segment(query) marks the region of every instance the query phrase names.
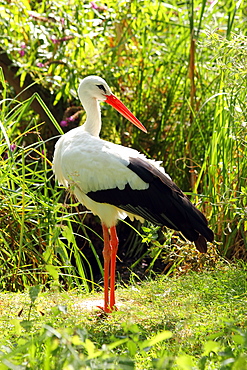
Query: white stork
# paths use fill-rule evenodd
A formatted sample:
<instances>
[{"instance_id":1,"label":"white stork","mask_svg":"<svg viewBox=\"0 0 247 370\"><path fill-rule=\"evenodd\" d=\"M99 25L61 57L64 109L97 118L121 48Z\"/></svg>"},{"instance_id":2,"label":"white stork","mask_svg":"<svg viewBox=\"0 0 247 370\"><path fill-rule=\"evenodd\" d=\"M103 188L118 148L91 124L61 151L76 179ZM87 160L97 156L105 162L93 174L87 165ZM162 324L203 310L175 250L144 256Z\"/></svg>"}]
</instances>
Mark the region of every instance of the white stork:
<instances>
[{"instance_id":1,"label":"white stork","mask_svg":"<svg viewBox=\"0 0 247 370\"><path fill-rule=\"evenodd\" d=\"M196 208L171 179L157 161L147 159L144 155L133 149L102 140L99 136L101 128L101 115L99 102L105 102L111 105L126 118L140 129L146 133L145 127L140 122L111 91L105 80L96 76L88 76L81 81L78 91L79 97L87 115L85 123L81 126L71 130L61 137L56 144L54 153L53 168L56 177L59 183L69 189L85 207L100 217L102 224L104 243L103 255L104 259L104 312L112 312L115 308L115 279L116 257L118 246L118 239L116 229L117 219L124 219L127 215L131 218L145 219L157 225L166 226L181 232L188 240L193 241L200 252L207 252L206 240L212 242L214 237L213 233L208 227L206 217Z\"/></svg>"}]
</instances>

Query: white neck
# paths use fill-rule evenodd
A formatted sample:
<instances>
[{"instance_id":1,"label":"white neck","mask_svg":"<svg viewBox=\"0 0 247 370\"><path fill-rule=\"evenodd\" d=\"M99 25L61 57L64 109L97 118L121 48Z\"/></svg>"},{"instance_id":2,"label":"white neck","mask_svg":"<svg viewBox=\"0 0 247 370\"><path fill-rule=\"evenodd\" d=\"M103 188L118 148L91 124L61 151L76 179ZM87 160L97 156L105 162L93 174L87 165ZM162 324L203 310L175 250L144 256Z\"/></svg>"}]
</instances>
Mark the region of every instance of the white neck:
<instances>
[{"instance_id":1,"label":"white neck","mask_svg":"<svg viewBox=\"0 0 247 370\"><path fill-rule=\"evenodd\" d=\"M94 136L98 137L100 133L101 127L101 114L99 101L96 99L91 97L89 98L85 98L81 99L82 105L83 105L86 112L87 117L85 122L82 127L87 132Z\"/></svg>"}]
</instances>

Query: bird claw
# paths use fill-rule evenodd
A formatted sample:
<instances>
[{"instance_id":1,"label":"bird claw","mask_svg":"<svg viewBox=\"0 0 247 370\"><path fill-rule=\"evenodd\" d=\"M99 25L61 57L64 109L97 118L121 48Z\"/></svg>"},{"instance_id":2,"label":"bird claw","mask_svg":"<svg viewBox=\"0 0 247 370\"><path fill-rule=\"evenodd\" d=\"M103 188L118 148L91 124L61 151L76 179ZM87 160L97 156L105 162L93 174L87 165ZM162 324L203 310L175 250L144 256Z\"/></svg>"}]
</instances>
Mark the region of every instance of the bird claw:
<instances>
[{"instance_id":1,"label":"bird claw","mask_svg":"<svg viewBox=\"0 0 247 370\"><path fill-rule=\"evenodd\" d=\"M118 310L119 309L115 306L111 307L111 308L109 307L105 309L104 308L100 306L95 306L100 309L100 311L97 315L101 318L108 316L106 315L108 314Z\"/></svg>"}]
</instances>

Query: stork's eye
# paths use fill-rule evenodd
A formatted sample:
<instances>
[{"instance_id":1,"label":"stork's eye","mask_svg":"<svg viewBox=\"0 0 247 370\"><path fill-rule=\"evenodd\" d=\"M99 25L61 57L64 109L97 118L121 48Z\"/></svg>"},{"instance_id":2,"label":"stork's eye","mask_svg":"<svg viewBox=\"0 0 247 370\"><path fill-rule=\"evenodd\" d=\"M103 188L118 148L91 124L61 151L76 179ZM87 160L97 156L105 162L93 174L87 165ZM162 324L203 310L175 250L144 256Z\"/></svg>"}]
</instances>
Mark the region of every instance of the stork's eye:
<instances>
[{"instance_id":1,"label":"stork's eye","mask_svg":"<svg viewBox=\"0 0 247 370\"><path fill-rule=\"evenodd\" d=\"M104 86L102 85L96 85L96 86L106 94L106 90Z\"/></svg>"}]
</instances>

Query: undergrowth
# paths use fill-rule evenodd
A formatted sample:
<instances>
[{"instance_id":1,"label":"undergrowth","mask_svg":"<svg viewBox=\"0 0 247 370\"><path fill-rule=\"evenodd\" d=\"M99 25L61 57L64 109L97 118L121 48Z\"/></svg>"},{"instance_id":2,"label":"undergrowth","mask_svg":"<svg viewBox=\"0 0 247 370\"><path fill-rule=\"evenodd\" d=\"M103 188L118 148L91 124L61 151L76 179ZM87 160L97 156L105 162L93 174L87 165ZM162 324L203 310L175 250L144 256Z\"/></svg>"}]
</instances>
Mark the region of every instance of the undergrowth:
<instances>
[{"instance_id":1,"label":"undergrowth","mask_svg":"<svg viewBox=\"0 0 247 370\"><path fill-rule=\"evenodd\" d=\"M138 1L95 3L73 2L73 7L63 2L58 4L52 1L31 2L23 1L1 4L1 62L4 72L1 76L1 165L0 194L2 206L0 213L0 262L1 266L0 285L3 289L20 290L31 284L50 284L54 277L66 288L82 285L87 292L95 286L95 270L102 274L101 260L98 256L102 241L95 223L73 200L69 200L55 184L51 169L52 154L57 135L53 135L54 130L60 134L72 126L74 117L57 122L46 107L54 97L55 112L61 101L70 109L76 109L83 122L85 115L78 103L76 89L81 78L89 74L100 74L138 117L148 129L147 136L133 129L109 107L102 106L103 122L102 137L141 150L149 156L162 161L175 182L184 190L205 214L215 234L214 249L223 257L246 260L246 149L246 40L244 24L245 10L242 2L210 2L193 0L179 4L175 0L169 3ZM152 258L146 272L151 272L158 258L162 258L166 265L164 272L191 269L187 258L192 246L174 234L160 232L148 224L143 227L127 229L129 255L141 262L140 245L144 240L143 254ZM33 78L34 86L46 88L50 96L35 94L26 99L23 90L16 97L10 77L11 66L5 66L4 52L13 60L16 77L20 78L20 90L29 75ZM35 100L46 113L50 121L41 123L38 115L31 110Z\"/></svg>"}]
</instances>

